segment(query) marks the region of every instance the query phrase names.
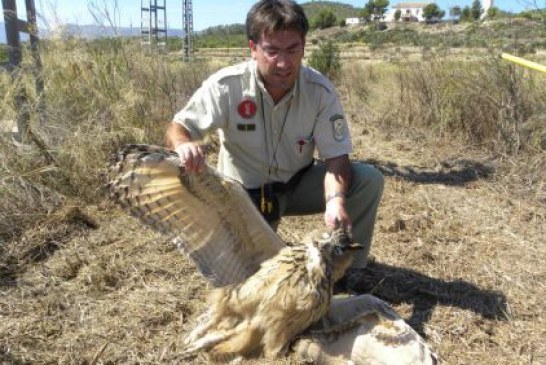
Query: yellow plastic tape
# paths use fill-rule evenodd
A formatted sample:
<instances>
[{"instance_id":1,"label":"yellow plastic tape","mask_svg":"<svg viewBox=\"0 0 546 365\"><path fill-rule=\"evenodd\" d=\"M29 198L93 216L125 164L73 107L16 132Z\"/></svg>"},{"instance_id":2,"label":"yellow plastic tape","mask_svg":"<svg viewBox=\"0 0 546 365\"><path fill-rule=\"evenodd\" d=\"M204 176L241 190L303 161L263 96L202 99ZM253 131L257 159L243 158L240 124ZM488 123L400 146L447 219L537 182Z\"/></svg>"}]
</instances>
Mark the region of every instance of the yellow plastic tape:
<instances>
[{"instance_id":1,"label":"yellow plastic tape","mask_svg":"<svg viewBox=\"0 0 546 365\"><path fill-rule=\"evenodd\" d=\"M534 62L515 56L506 53L502 53L501 56L502 59L509 61L528 68L544 73L546 73L546 66L542 65L538 63Z\"/></svg>"}]
</instances>

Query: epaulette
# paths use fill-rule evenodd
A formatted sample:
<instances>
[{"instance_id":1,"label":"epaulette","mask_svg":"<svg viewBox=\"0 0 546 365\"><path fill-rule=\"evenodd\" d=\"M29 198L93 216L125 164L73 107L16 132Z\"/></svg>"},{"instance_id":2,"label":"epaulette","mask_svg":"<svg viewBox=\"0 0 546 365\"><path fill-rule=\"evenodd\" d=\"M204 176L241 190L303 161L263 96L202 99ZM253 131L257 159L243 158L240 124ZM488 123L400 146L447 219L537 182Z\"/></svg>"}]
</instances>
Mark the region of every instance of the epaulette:
<instances>
[{"instance_id":1,"label":"epaulette","mask_svg":"<svg viewBox=\"0 0 546 365\"><path fill-rule=\"evenodd\" d=\"M245 61L244 63L241 63L223 68L218 71L210 76L209 80L220 83L223 81L232 77L239 77L243 75L248 71L248 67Z\"/></svg>"},{"instance_id":2,"label":"epaulette","mask_svg":"<svg viewBox=\"0 0 546 365\"><path fill-rule=\"evenodd\" d=\"M303 74L304 72L304 77L308 82L319 85L326 89L329 93L335 92L335 88L332 82L327 78L319 72L311 67L307 66L302 66Z\"/></svg>"}]
</instances>

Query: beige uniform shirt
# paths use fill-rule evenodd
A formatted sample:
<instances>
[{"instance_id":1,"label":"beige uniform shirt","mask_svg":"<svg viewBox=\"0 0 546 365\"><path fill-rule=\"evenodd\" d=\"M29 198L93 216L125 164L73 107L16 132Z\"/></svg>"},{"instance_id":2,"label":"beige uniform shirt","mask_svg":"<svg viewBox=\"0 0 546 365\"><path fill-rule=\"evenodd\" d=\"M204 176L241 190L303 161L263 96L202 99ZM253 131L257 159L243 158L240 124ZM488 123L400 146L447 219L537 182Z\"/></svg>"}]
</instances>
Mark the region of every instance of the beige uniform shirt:
<instances>
[{"instance_id":1,"label":"beige uniform shirt","mask_svg":"<svg viewBox=\"0 0 546 365\"><path fill-rule=\"evenodd\" d=\"M184 109L175 115L174 121L184 126L190 133L194 140L202 139L206 133L218 130L221 144L218 162L218 168L223 174L241 182L246 188L256 188L265 183L278 181L286 182L298 171L311 163L316 148L319 158L327 159L350 153L352 148L347 122L334 86L322 75L311 68L302 66L295 88L275 105L271 96L267 92L258 74L256 61L250 61L223 69L210 76L192 97Z\"/></svg>"}]
</instances>

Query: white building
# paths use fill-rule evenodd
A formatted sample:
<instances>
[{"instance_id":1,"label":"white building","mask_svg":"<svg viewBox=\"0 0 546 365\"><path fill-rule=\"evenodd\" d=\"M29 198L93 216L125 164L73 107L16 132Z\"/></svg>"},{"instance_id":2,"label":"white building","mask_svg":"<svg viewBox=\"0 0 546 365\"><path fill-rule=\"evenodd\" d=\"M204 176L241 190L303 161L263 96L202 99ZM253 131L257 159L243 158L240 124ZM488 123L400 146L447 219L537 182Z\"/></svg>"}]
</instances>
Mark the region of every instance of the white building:
<instances>
[{"instance_id":1,"label":"white building","mask_svg":"<svg viewBox=\"0 0 546 365\"><path fill-rule=\"evenodd\" d=\"M361 19L361 18L354 17L352 18L345 18L345 24L349 26L352 25L358 25L362 23L363 23Z\"/></svg>"},{"instance_id":2,"label":"white building","mask_svg":"<svg viewBox=\"0 0 546 365\"><path fill-rule=\"evenodd\" d=\"M423 10L425 7L434 2L404 2L393 6L384 16L384 21L389 22L395 22L395 12L399 9L401 13L400 20L398 21L406 21L423 22L426 20L423 16Z\"/></svg>"}]
</instances>

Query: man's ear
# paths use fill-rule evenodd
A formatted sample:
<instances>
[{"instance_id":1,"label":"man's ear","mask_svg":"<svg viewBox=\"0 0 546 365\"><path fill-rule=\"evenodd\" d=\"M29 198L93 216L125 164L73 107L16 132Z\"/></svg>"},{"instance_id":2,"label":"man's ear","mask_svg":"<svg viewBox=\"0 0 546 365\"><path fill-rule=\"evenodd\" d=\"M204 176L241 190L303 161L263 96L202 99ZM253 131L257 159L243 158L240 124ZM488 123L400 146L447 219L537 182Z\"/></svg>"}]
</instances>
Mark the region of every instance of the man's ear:
<instances>
[{"instance_id":1,"label":"man's ear","mask_svg":"<svg viewBox=\"0 0 546 365\"><path fill-rule=\"evenodd\" d=\"M251 53L251 55L252 59L256 59L256 54L257 50L256 48L257 44L252 40L250 39L248 42Z\"/></svg>"}]
</instances>

